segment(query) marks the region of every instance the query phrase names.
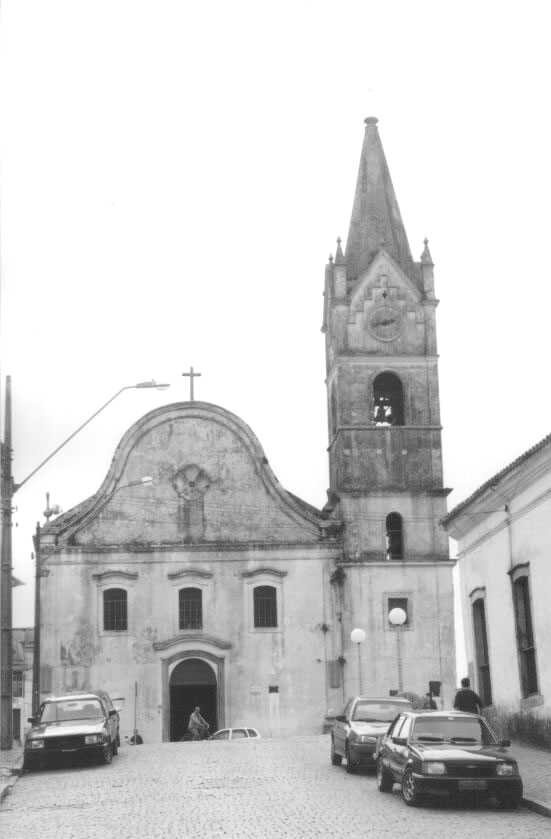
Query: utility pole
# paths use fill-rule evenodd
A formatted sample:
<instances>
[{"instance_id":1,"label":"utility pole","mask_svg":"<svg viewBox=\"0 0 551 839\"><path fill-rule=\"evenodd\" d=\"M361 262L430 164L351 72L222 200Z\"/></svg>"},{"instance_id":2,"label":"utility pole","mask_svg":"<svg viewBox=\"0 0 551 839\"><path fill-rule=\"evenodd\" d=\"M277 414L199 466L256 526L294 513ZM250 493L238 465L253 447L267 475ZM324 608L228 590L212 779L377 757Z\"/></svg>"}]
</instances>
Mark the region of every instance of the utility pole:
<instances>
[{"instance_id":1,"label":"utility pole","mask_svg":"<svg viewBox=\"0 0 551 839\"><path fill-rule=\"evenodd\" d=\"M1 463L0 496L2 524L0 558L0 660L1 664L0 685L0 749L5 750L11 749L13 744L12 729L12 508L13 482L11 465L12 457L11 418L11 376L6 377L4 441L1 445Z\"/></svg>"},{"instance_id":2,"label":"utility pole","mask_svg":"<svg viewBox=\"0 0 551 839\"><path fill-rule=\"evenodd\" d=\"M35 561L35 593L34 616L33 655L32 684L32 713L33 717L38 717L40 706L40 626L41 618L40 601L41 555L40 539L41 531L40 524L37 522L35 534L33 537Z\"/></svg>"}]
</instances>

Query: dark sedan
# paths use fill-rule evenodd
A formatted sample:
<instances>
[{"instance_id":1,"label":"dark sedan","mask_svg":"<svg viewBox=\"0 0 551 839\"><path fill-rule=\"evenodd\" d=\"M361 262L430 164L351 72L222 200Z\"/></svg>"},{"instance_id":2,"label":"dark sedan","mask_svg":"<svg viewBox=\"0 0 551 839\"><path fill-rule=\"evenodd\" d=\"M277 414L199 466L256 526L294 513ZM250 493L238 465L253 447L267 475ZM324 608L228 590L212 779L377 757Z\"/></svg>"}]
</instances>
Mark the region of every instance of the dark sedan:
<instances>
[{"instance_id":1,"label":"dark sedan","mask_svg":"<svg viewBox=\"0 0 551 839\"><path fill-rule=\"evenodd\" d=\"M24 769L29 770L45 764L48 759L53 758L92 755L99 759L102 763L109 764L118 751L119 737L119 721L118 713L112 706L108 708L103 698L99 694L81 693L49 698L42 703L39 717L29 719L33 727L27 732L24 747Z\"/></svg>"},{"instance_id":2,"label":"dark sedan","mask_svg":"<svg viewBox=\"0 0 551 839\"><path fill-rule=\"evenodd\" d=\"M400 713L379 744L377 755L377 785L380 792L390 792L395 782L400 783L404 800L410 806L417 806L428 795L475 793L494 797L501 807L516 808L522 800L523 788L517 764L507 751L510 741L498 741L484 719L477 715L458 712L426 711Z\"/></svg>"}]
</instances>

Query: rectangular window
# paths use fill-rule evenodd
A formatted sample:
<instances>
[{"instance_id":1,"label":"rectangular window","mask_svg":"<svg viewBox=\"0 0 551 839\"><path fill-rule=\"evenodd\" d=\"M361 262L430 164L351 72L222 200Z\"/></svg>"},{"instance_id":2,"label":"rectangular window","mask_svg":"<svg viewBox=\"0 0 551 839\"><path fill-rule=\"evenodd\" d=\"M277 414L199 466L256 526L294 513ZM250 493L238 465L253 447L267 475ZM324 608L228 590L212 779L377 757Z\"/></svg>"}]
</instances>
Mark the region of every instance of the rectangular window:
<instances>
[{"instance_id":1,"label":"rectangular window","mask_svg":"<svg viewBox=\"0 0 551 839\"><path fill-rule=\"evenodd\" d=\"M201 589L193 588L186 588L179 591L179 629L202 629L202 593Z\"/></svg>"},{"instance_id":2,"label":"rectangular window","mask_svg":"<svg viewBox=\"0 0 551 839\"><path fill-rule=\"evenodd\" d=\"M277 597L276 589L271 586L259 586L254 589L254 626L257 628L270 628L277 627Z\"/></svg>"},{"instance_id":3,"label":"rectangular window","mask_svg":"<svg viewBox=\"0 0 551 839\"><path fill-rule=\"evenodd\" d=\"M391 621L391 625L400 625L404 626L408 625L409 621L408 602L408 598L404 597L388 597L388 612L389 616L393 609L400 609L404 611L406 616L405 620L402 624L392 623Z\"/></svg>"},{"instance_id":4,"label":"rectangular window","mask_svg":"<svg viewBox=\"0 0 551 839\"><path fill-rule=\"evenodd\" d=\"M123 589L109 589L103 592L104 608L104 631L126 631L128 627L127 608L127 592Z\"/></svg>"},{"instance_id":5,"label":"rectangular window","mask_svg":"<svg viewBox=\"0 0 551 839\"><path fill-rule=\"evenodd\" d=\"M492 698L489 661L487 637L484 599L480 598L475 600L472 606L476 661L478 673L478 685L480 697L484 706L492 705Z\"/></svg>"},{"instance_id":6,"label":"rectangular window","mask_svg":"<svg viewBox=\"0 0 551 839\"><path fill-rule=\"evenodd\" d=\"M14 670L12 674L12 693L13 697L24 697L24 691L23 672L18 670Z\"/></svg>"},{"instance_id":7,"label":"rectangular window","mask_svg":"<svg viewBox=\"0 0 551 839\"><path fill-rule=\"evenodd\" d=\"M534 642L530 602L529 581L527 576L521 576L513 582L513 595L516 625L517 645L519 659L521 690L523 698L538 693L538 685L536 667L536 654Z\"/></svg>"}]
</instances>

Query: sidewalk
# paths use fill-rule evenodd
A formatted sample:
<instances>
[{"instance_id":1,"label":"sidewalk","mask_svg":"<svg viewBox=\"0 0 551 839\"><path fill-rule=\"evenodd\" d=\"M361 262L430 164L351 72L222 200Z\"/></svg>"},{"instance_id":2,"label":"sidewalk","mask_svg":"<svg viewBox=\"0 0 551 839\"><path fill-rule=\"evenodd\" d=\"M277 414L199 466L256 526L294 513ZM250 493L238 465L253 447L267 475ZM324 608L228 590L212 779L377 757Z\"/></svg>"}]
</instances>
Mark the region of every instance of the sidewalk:
<instances>
[{"instance_id":1,"label":"sidewalk","mask_svg":"<svg viewBox=\"0 0 551 839\"><path fill-rule=\"evenodd\" d=\"M520 773L524 783L524 803L528 808L551 818L551 751L545 750L530 746L514 741L511 748L511 752L518 761Z\"/></svg>"},{"instance_id":2,"label":"sidewalk","mask_svg":"<svg viewBox=\"0 0 551 839\"><path fill-rule=\"evenodd\" d=\"M20 745L14 745L11 750L0 751L0 802L2 802L11 789L21 771L23 760L23 747Z\"/></svg>"}]
</instances>

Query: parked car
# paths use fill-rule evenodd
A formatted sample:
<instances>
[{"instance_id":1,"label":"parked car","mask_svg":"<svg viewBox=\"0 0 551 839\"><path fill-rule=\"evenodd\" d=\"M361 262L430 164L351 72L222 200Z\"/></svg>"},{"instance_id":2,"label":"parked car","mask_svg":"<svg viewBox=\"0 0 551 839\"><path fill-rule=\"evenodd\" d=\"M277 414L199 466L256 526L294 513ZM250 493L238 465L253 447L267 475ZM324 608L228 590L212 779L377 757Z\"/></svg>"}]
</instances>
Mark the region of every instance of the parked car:
<instances>
[{"instance_id":1,"label":"parked car","mask_svg":"<svg viewBox=\"0 0 551 839\"><path fill-rule=\"evenodd\" d=\"M56 756L82 756L88 754L94 755L103 763L108 764L117 753L119 744L119 724L117 711L113 708L108 708L105 699L95 693L74 693L61 696L48 698L41 704L39 716L29 718L32 727L26 734L24 746L24 769L31 769L44 764L47 760Z\"/></svg>"},{"instance_id":2,"label":"parked car","mask_svg":"<svg viewBox=\"0 0 551 839\"><path fill-rule=\"evenodd\" d=\"M257 729L253 728L226 728L217 731L208 738L211 740L218 740L259 739L260 735Z\"/></svg>"},{"instance_id":3,"label":"parked car","mask_svg":"<svg viewBox=\"0 0 551 839\"><path fill-rule=\"evenodd\" d=\"M477 793L495 797L501 807L517 808L522 798L523 787L517 763L507 750L510 745L508 740L499 741L484 719L479 715L460 712L424 711L407 711L398 717L380 742L377 757L377 785L380 792L391 792L394 782L400 782L404 801L411 806L419 805L427 795Z\"/></svg>"},{"instance_id":4,"label":"parked car","mask_svg":"<svg viewBox=\"0 0 551 839\"><path fill-rule=\"evenodd\" d=\"M405 698L395 697L356 697L349 700L341 714L336 716L331 733L331 763L336 766L340 765L344 757L346 761L346 771L352 774L361 764L375 766L375 754L378 741L386 732L392 721L402 712L412 709L412 703Z\"/></svg>"}]
</instances>

